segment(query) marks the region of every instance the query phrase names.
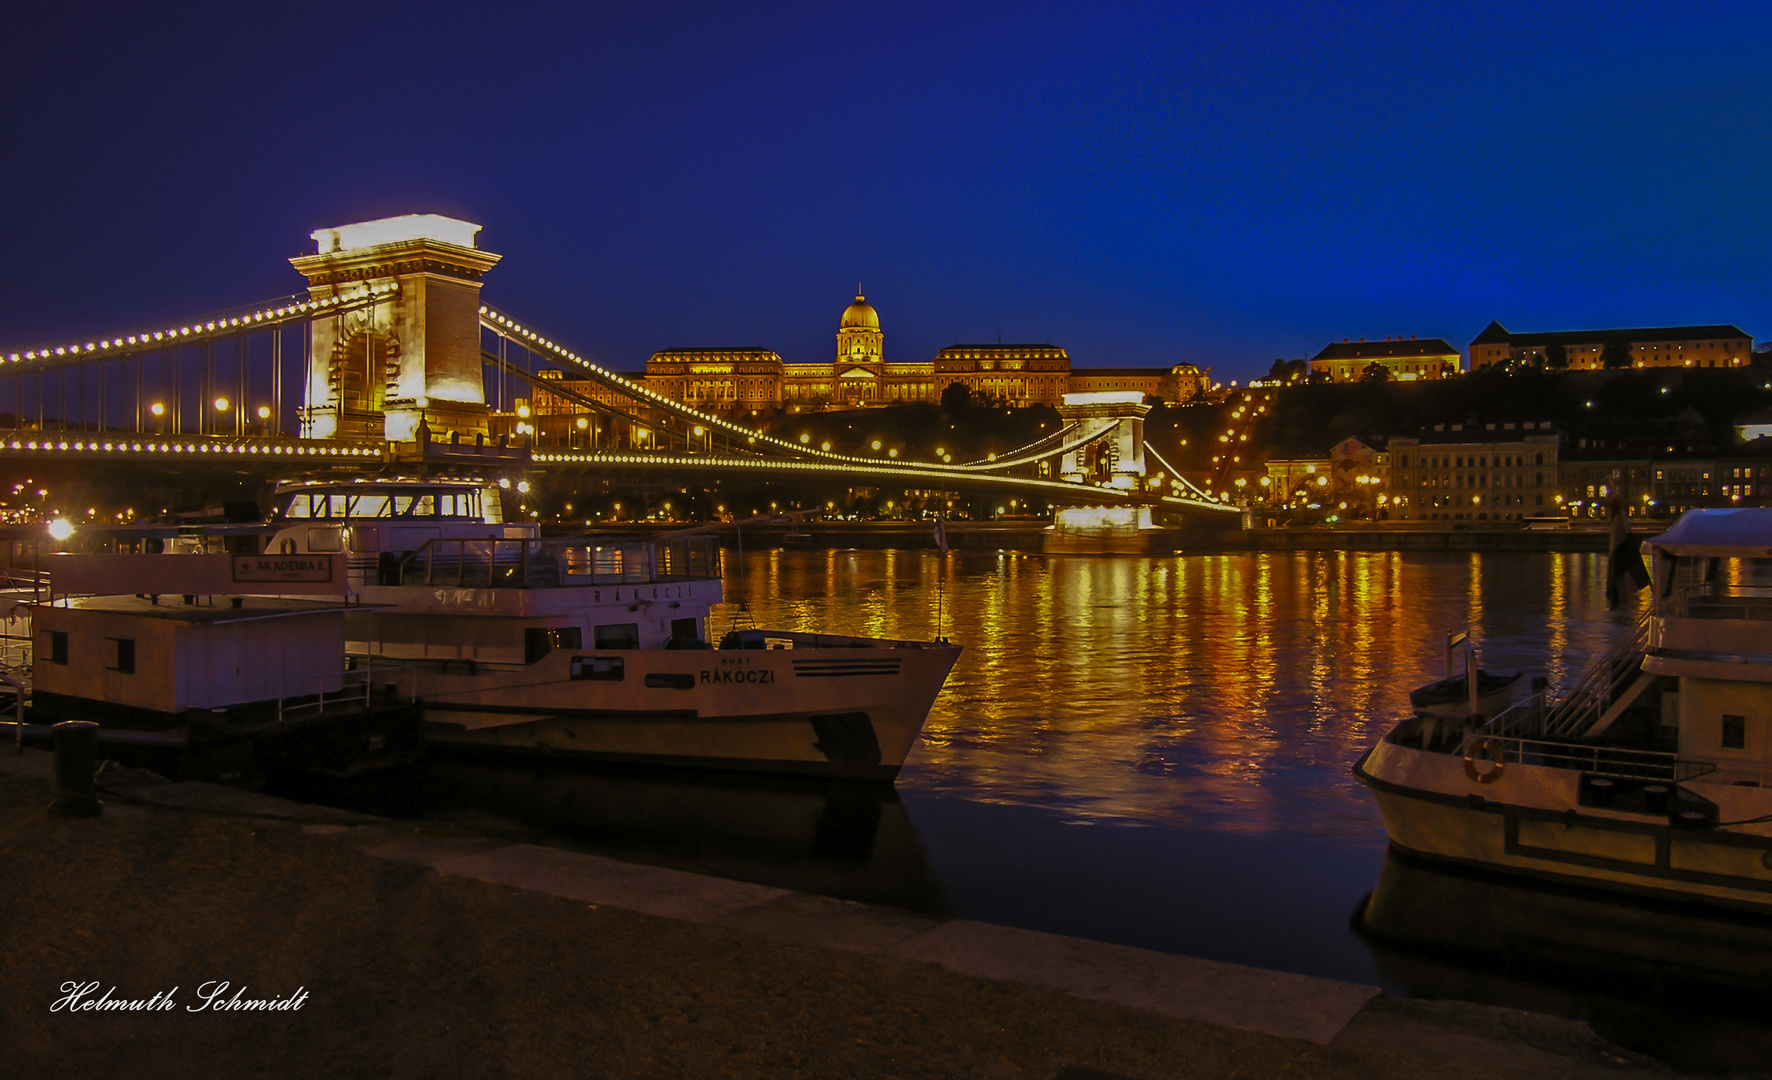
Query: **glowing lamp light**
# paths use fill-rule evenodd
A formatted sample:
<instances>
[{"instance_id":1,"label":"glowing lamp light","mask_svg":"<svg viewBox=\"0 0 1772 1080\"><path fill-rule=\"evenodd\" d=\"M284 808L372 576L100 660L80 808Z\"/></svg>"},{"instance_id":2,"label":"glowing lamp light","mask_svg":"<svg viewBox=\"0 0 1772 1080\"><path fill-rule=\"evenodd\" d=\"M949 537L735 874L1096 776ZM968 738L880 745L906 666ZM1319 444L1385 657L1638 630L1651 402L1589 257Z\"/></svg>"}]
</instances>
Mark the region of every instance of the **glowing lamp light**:
<instances>
[{"instance_id":1,"label":"glowing lamp light","mask_svg":"<svg viewBox=\"0 0 1772 1080\"><path fill-rule=\"evenodd\" d=\"M59 517L50 522L48 526L48 532L52 539L59 541L65 541L74 534L74 526L67 518Z\"/></svg>"},{"instance_id":2,"label":"glowing lamp light","mask_svg":"<svg viewBox=\"0 0 1772 1080\"><path fill-rule=\"evenodd\" d=\"M526 481L519 481L516 486L517 492L527 494L530 490L530 484Z\"/></svg>"},{"instance_id":3,"label":"glowing lamp light","mask_svg":"<svg viewBox=\"0 0 1772 1080\"><path fill-rule=\"evenodd\" d=\"M163 403L155 402L150 407L151 414L157 417L163 416L165 412L165 407Z\"/></svg>"},{"instance_id":4,"label":"glowing lamp light","mask_svg":"<svg viewBox=\"0 0 1772 1080\"><path fill-rule=\"evenodd\" d=\"M228 399L219 396L213 403L214 408L218 411L224 412L228 410L230 406Z\"/></svg>"},{"instance_id":5,"label":"glowing lamp light","mask_svg":"<svg viewBox=\"0 0 1772 1080\"><path fill-rule=\"evenodd\" d=\"M258 417L262 420L268 419L271 414L269 407L265 406L259 406L256 411Z\"/></svg>"},{"instance_id":6,"label":"glowing lamp light","mask_svg":"<svg viewBox=\"0 0 1772 1080\"><path fill-rule=\"evenodd\" d=\"M588 425L588 421L582 417L576 420L576 425L579 430L585 430Z\"/></svg>"}]
</instances>

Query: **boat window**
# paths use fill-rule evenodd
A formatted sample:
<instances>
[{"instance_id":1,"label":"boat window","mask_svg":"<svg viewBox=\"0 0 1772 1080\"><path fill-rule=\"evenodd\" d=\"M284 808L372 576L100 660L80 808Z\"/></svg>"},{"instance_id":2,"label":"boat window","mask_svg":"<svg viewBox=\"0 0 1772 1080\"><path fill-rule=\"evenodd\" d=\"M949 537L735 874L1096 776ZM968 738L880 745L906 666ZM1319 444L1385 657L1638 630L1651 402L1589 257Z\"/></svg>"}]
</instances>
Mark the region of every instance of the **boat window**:
<instances>
[{"instance_id":1,"label":"boat window","mask_svg":"<svg viewBox=\"0 0 1772 1080\"><path fill-rule=\"evenodd\" d=\"M111 670L124 674L135 674L135 639L110 639L114 646L114 663L106 666Z\"/></svg>"},{"instance_id":2,"label":"boat window","mask_svg":"<svg viewBox=\"0 0 1772 1080\"><path fill-rule=\"evenodd\" d=\"M374 527L358 527L350 530L350 551L361 553L373 553L379 551L379 530Z\"/></svg>"},{"instance_id":3,"label":"boat window","mask_svg":"<svg viewBox=\"0 0 1772 1080\"><path fill-rule=\"evenodd\" d=\"M293 519L304 519L310 517L309 497L305 494L298 494L293 497L286 510L285 517Z\"/></svg>"},{"instance_id":4,"label":"boat window","mask_svg":"<svg viewBox=\"0 0 1772 1080\"><path fill-rule=\"evenodd\" d=\"M338 552L343 550L340 528L309 528L307 539L307 549L311 552Z\"/></svg>"},{"instance_id":5,"label":"boat window","mask_svg":"<svg viewBox=\"0 0 1772 1080\"><path fill-rule=\"evenodd\" d=\"M396 495L392 497L393 511L394 516L404 516L410 513L414 499L411 495Z\"/></svg>"},{"instance_id":6,"label":"boat window","mask_svg":"<svg viewBox=\"0 0 1772 1080\"><path fill-rule=\"evenodd\" d=\"M533 664L544 658L555 649L578 649L582 647L582 634L579 626L551 628L525 628L525 663Z\"/></svg>"},{"instance_id":7,"label":"boat window","mask_svg":"<svg viewBox=\"0 0 1772 1080\"><path fill-rule=\"evenodd\" d=\"M386 495L361 495L352 499L350 514L355 517L378 517L387 516L389 499Z\"/></svg>"},{"instance_id":8,"label":"boat window","mask_svg":"<svg viewBox=\"0 0 1772 1080\"><path fill-rule=\"evenodd\" d=\"M1722 718L1721 733L1721 747L1728 749L1745 749L1745 716L1725 714Z\"/></svg>"},{"instance_id":9,"label":"boat window","mask_svg":"<svg viewBox=\"0 0 1772 1080\"><path fill-rule=\"evenodd\" d=\"M601 650L633 650L639 648L639 632L637 622L594 627L594 648Z\"/></svg>"},{"instance_id":10,"label":"boat window","mask_svg":"<svg viewBox=\"0 0 1772 1080\"><path fill-rule=\"evenodd\" d=\"M435 497L429 493L416 498L410 512L411 516L426 517L431 517L436 515Z\"/></svg>"},{"instance_id":11,"label":"boat window","mask_svg":"<svg viewBox=\"0 0 1772 1080\"><path fill-rule=\"evenodd\" d=\"M671 638L675 641L699 641L699 619L691 617L671 620Z\"/></svg>"},{"instance_id":12,"label":"boat window","mask_svg":"<svg viewBox=\"0 0 1772 1080\"><path fill-rule=\"evenodd\" d=\"M49 647L47 651L47 657L50 662L62 665L68 665L68 633L64 631L48 631Z\"/></svg>"},{"instance_id":13,"label":"boat window","mask_svg":"<svg viewBox=\"0 0 1772 1080\"><path fill-rule=\"evenodd\" d=\"M345 516L347 497L343 494L335 494L324 497L326 508L324 516L341 518ZM317 512L315 516L322 516Z\"/></svg>"},{"instance_id":14,"label":"boat window","mask_svg":"<svg viewBox=\"0 0 1772 1080\"><path fill-rule=\"evenodd\" d=\"M624 659L617 657L574 657L570 665L570 678L574 680L609 681L624 681Z\"/></svg>"}]
</instances>

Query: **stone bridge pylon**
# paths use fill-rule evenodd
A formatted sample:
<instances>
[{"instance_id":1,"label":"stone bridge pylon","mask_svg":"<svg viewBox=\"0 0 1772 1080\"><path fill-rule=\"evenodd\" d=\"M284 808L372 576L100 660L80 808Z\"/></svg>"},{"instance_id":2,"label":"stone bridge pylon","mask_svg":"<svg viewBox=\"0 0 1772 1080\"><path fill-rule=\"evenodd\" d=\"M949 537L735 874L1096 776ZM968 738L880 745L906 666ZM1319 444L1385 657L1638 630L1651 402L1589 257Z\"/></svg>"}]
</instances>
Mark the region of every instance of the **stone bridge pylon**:
<instances>
[{"instance_id":1,"label":"stone bridge pylon","mask_svg":"<svg viewBox=\"0 0 1772 1080\"><path fill-rule=\"evenodd\" d=\"M365 286L398 286L386 300L312 322L310 362L301 417L302 434L308 438L366 437L408 442L415 441L421 417L435 437L446 440L452 431L468 435L488 431L479 316L481 278L501 257L476 248L479 225L436 215L410 215L315 230L316 253L290 259L315 298L360 290Z\"/></svg>"}]
</instances>

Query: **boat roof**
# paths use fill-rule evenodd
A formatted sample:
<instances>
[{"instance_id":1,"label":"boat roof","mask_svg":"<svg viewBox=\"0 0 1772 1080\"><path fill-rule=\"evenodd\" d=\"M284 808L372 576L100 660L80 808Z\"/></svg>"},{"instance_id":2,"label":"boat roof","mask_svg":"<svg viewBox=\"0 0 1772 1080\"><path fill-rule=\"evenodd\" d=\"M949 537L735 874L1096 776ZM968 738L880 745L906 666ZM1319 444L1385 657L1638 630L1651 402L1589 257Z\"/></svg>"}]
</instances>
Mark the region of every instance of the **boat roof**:
<instances>
[{"instance_id":1,"label":"boat roof","mask_svg":"<svg viewBox=\"0 0 1772 1080\"><path fill-rule=\"evenodd\" d=\"M1672 556L1709 557L1772 558L1772 508L1722 508L1689 510L1666 532L1647 540L1646 544Z\"/></svg>"},{"instance_id":2,"label":"boat roof","mask_svg":"<svg viewBox=\"0 0 1772 1080\"><path fill-rule=\"evenodd\" d=\"M408 491L416 489L450 489L482 491L493 485L491 481L455 478L420 479L414 478L394 478L388 479L321 480L285 481L277 484L275 493L346 491L357 493L381 491Z\"/></svg>"}]
</instances>

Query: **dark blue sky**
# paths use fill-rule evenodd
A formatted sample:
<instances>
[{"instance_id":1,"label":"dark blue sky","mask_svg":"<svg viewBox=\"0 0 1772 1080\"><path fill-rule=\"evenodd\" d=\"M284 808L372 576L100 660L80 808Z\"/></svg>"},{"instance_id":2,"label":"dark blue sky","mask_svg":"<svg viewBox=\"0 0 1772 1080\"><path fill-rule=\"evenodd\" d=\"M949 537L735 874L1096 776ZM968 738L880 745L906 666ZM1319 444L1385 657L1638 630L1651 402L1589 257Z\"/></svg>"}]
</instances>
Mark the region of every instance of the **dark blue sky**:
<instances>
[{"instance_id":1,"label":"dark blue sky","mask_svg":"<svg viewBox=\"0 0 1772 1080\"><path fill-rule=\"evenodd\" d=\"M486 298L586 354L625 370L666 346L764 344L792 360L830 359L836 320L858 278L881 313L889 359L924 359L953 341L1052 340L1083 366L1200 363L1237 379L1345 336L1442 335L1462 347L1493 317L1515 330L1724 321L1772 337L1770 5L1560 5L1095 4L402 6L369 4L46 6L8 16L0 81L5 258L0 270L0 345L9 349L195 315L299 289L286 257L310 250L313 228L399 213L439 212L483 223L482 245L506 257L486 279Z\"/></svg>"}]
</instances>

